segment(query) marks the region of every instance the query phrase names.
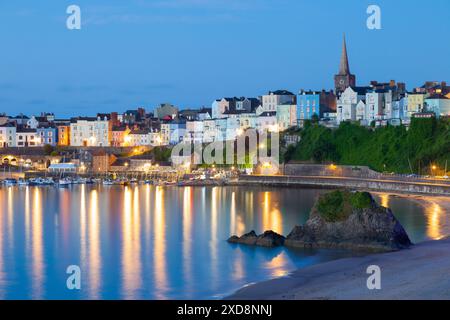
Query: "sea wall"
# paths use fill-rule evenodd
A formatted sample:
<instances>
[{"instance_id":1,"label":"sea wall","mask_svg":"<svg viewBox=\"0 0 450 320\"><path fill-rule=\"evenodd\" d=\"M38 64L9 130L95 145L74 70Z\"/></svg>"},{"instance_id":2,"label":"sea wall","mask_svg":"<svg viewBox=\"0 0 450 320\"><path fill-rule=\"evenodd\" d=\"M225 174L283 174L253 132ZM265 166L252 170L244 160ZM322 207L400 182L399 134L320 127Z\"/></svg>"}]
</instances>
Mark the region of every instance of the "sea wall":
<instances>
[{"instance_id":1,"label":"sea wall","mask_svg":"<svg viewBox=\"0 0 450 320\"><path fill-rule=\"evenodd\" d=\"M424 182L417 182L390 180L369 179L345 177L321 177L299 176L289 176L285 175L281 176L244 175L243 175L239 177L238 184L243 185L257 185L280 186L294 186L311 187L335 189L340 188L359 190L387 192L399 193L416 194L433 195L450 196L450 184L442 183L441 184L432 182L428 183Z\"/></svg>"},{"instance_id":2,"label":"sea wall","mask_svg":"<svg viewBox=\"0 0 450 320\"><path fill-rule=\"evenodd\" d=\"M380 173L373 170L366 166L343 166L312 164L289 163L284 165L283 171L284 175L293 176L343 176L347 177L370 178L377 178L381 176Z\"/></svg>"}]
</instances>

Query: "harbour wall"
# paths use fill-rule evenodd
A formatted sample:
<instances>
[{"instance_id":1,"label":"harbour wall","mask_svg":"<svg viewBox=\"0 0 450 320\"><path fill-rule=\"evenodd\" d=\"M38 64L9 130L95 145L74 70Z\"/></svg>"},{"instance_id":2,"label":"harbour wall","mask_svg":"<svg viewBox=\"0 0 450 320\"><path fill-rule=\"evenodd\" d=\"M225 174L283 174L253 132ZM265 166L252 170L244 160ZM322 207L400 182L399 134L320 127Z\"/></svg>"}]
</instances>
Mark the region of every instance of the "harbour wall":
<instances>
[{"instance_id":1,"label":"harbour wall","mask_svg":"<svg viewBox=\"0 0 450 320\"><path fill-rule=\"evenodd\" d=\"M281 176L244 175L241 175L237 183L239 185L252 185L306 187L311 187L333 189L338 189L343 188L347 189L399 193L428 195L445 196L450 196L450 184L429 182L416 182L393 180L369 179L371 178L335 177L301 176L289 176L285 175Z\"/></svg>"}]
</instances>

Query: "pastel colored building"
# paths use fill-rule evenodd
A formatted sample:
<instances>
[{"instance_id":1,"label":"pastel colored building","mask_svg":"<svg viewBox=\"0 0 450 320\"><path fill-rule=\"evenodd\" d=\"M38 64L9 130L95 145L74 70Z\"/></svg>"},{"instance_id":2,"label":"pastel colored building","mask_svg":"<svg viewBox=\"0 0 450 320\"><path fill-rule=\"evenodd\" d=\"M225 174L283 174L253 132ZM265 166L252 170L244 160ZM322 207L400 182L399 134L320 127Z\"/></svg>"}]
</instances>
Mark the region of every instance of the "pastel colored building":
<instances>
[{"instance_id":1,"label":"pastel colored building","mask_svg":"<svg viewBox=\"0 0 450 320\"><path fill-rule=\"evenodd\" d=\"M143 129L138 129L136 130L131 130L129 134L127 136L128 143L126 144L129 146L151 146L149 130Z\"/></svg>"},{"instance_id":2,"label":"pastel colored building","mask_svg":"<svg viewBox=\"0 0 450 320\"><path fill-rule=\"evenodd\" d=\"M262 100L261 98L263 112L275 112L276 110L277 105L280 105L288 103L291 104L295 104L296 102L296 95L286 90L277 90L275 91L269 91L268 94L262 96Z\"/></svg>"},{"instance_id":3,"label":"pastel colored building","mask_svg":"<svg viewBox=\"0 0 450 320\"><path fill-rule=\"evenodd\" d=\"M41 145L47 145L56 146L58 141L58 131L56 127L48 126L50 127L38 127L36 130L37 136L39 137Z\"/></svg>"},{"instance_id":4,"label":"pastel colored building","mask_svg":"<svg viewBox=\"0 0 450 320\"><path fill-rule=\"evenodd\" d=\"M234 97L232 98L224 98L215 100L212 104L212 118L220 118L227 117L223 114L228 111L232 111L236 110L236 103L238 99L238 98Z\"/></svg>"},{"instance_id":5,"label":"pastel colored building","mask_svg":"<svg viewBox=\"0 0 450 320\"><path fill-rule=\"evenodd\" d=\"M414 113L418 113L424 111L425 100L429 95L426 93L407 93L408 105L408 116L411 117Z\"/></svg>"},{"instance_id":6,"label":"pastel colored building","mask_svg":"<svg viewBox=\"0 0 450 320\"><path fill-rule=\"evenodd\" d=\"M203 121L197 120L193 121L187 121L186 124L185 136L183 141L192 143L196 144L200 143L200 145L203 141L203 137L204 127Z\"/></svg>"},{"instance_id":7,"label":"pastel colored building","mask_svg":"<svg viewBox=\"0 0 450 320\"><path fill-rule=\"evenodd\" d=\"M69 146L70 144L70 123L68 124L61 124L57 125L58 140L57 143L60 146Z\"/></svg>"},{"instance_id":8,"label":"pastel colored building","mask_svg":"<svg viewBox=\"0 0 450 320\"><path fill-rule=\"evenodd\" d=\"M395 119L407 120L408 119L408 100L405 96L399 100L395 101L393 101L393 107L392 118Z\"/></svg>"},{"instance_id":9,"label":"pastel colored building","mask_svg":"<svg viewBox=\"0 0 450 320\"><path fill-rule=\"evenodd\" d=\"M441 94L434 94L429 97L425 100L426 106L427 111L433 112L435 113L437 117L446 116L450 116L450 99L445 96Z\"/></svg>"},{"instance_id":10,"label":"pastel colored building","mask_svg":"<svg viewBox=\"0 0 450 320\"><path fill-rule=\"evenodd\" d=\"M166 120L161 124L160 137L160 141L161 139L160 145L174 145L180 143L184 138L186 131L186 122L179 120Z\"/></svg>"},{"instance_id":11,"label":"pastel colored building","mask_svg":"<svg viewBox=\"0 0 450 320\"><path fill-rule=\"evenodd\" d=\"M131 131L128 126L123 126L119 127L113 127L112 130L112 136L111 145L115 147L127 146L130 142L130 140L128 136Z\"/></svg>"},{"instance_id":12,"label":"pastel colored building","mask_svg":"<svg viewBox=\"0 0 450 320\"><path fill-rule=\"evenodd\" d=\"M333 92L328 92L324 90L320 91L307 91L301 90L297 97L297 120L307 120L312 118L314 114L321 118L323 117L324 113L336 111L336 97Z\"/></svg>"},{"instance_id":13,"label":"pastel colored building","mask_svg":"<svg viewBox=\"0 0 450 320\"><path fill-rule=\"evenodd\" d=\"M70 136L71 146L83 146L88 147L92 146L99 147L106 146L110 146L110 137L109 120L105 117L99 117L83 117L75 118L71 119L70 130Z\"/></svg>"},{"instance_id":14,"label":"pastel colored building","mask_svg":"<svg viewBox=\"0 0 450 320\"><path fill-rule=\"evenodd\" d=\"M297 125L297 105L295 104L288 103L286 104L278 105L276 108L276 115L278 127L280 131L284 131L288 129Z\"/></svg>"},{"instance_id":15,"label":"pastel colored building","mask_svg":"<svg viewBox=\"0 0 450 320\"><path fill-rule=\"evenodd\" d=\"M215 119L216 130L215 137L216 138L215 141L225 141L227 137L227 119Z\"/></svg>"},{"instance_id":16,"label":"pastel colored building","mask_svg":"<svg viewBox=\"0 0 450 320\"><path fill-rule=\"evenodd\" d=\"M10 123L6 123L0 126L0 147L15 147L16 145L16 127L12 124Z\"/></svg>"},{"instance_id":17,"label":"pastel colored building","mask_svg":"<svg viewBox=\"0 0 450 320\"><path fill-rule=\"evenodd\" d=\"M384 106L384 91L375 90L366 93L365 100L365 106L366 104L365 112L363 120L365 120L369 123L375 120L379 120L383 118Z\"/></svg>"}]
</instances>

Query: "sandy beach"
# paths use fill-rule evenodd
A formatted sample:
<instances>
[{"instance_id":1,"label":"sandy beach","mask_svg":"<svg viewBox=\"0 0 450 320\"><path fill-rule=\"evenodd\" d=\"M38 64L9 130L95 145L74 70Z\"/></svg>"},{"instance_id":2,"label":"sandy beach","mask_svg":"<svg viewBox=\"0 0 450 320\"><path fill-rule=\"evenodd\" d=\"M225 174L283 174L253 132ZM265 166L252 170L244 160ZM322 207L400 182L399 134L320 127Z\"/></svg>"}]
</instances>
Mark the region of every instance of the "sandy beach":
<instances>
[{"instance_id":1,"label":"sandy beach","mask_svg":"<svg viewBox=\"0 0 450 320\"><path fill-rule=\"evenodd\" d=\"M416 245L411 249L395 252L338 260L317 265L296 271L286 277L271 280L244 287L226 299L244 299L255 300L274 299L278 300L291 299L307 300L324 299L360 299L364 300L379 299L399 300L408 299L450 299L450 239L426 242ZM369 276L366 272L369 265L378 265L381 269L381 290L368 290L366 283Z\"/></svg>"},{"instance_id":2,"label":"sandy beach","mask_svg":"<svg viewBox=\"0 0 450 320\"><path fill-rule=\"evenodd\" d=\"M406 250L337 260L313 266L298 270L285 277L266 281L246 286L226 299L246 299L253 300L274 299L278 300L291 299L305 300L328 299L342 300L347 299L359 299L363 300L380 299L398 300L415 299L450 299L450 237L441 240L419 243ZM369 290L366 284L369 276L366 272L369 265L378 265L381 270L381 290ZM438 202L446 212L450 212L450 202L448 198L413 197L414 200L424 205L429 205L434 202Z\"/></svg>"}]
</instances>

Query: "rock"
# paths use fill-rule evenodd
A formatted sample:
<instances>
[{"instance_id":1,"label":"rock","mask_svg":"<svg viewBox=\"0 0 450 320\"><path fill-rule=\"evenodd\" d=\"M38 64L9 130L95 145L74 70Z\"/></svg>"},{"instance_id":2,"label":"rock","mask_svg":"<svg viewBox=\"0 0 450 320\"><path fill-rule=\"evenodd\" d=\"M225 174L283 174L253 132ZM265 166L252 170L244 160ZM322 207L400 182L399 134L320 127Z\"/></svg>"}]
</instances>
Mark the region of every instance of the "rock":
<instances>
[{"instance_id":1,"label":"rock","mask_svg":"<svg viewBox=\"0 0 450 320\"><path fill-rule=\"evenodd\" d=\"M265 231L262 235L258 236L256 243L256 245L261 246L272 247L276 246L280 246L284 245L285 237L271 230L267 231Z\"/></svg>"},{"instance_id":2,"label":"rock","mask_svg":"<svg viewBox=\"0 0 450 320\"><path fill-rule=\"evenodd\" d=\"M351 193L347 191L337 191L321 196L312 210L310 217L304 226L296 226L286 238L285 246L298 247L341 248L375 251L392 251L407 248L412 244L407 234L390 209L379 206L368 193Z\"/></svg>"},{"instance_id":3,"label":"rock","mask_svg":"<svg viewBox=\"0 0 450 320\"><path fill-rule=\"evenodd\" d=\"M258 236L254 231L252 231L239 237L235 235L230 237L227 241L231 243L236 243L250 245L262 246L267 247L271 247L282 246L284 243L285 237L270 230Z\"/></svg>"}]
</instances>

